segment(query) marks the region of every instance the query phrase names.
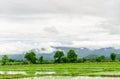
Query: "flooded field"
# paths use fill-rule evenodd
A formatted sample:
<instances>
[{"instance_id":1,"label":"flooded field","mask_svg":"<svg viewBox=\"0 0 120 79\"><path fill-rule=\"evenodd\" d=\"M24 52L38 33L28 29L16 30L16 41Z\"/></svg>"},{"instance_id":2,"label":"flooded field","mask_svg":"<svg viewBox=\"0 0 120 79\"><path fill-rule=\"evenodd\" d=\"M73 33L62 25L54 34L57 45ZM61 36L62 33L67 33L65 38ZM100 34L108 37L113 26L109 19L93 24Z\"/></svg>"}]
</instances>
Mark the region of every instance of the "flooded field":
<instances>
[{"instance_id":1,"label":"flooded field","mask_svg":"<svg viewBox=\"0 0 120 79\"><path fill-rule=\"evenodd\" d=\"M115 75L118 76L116 75L120 76L120 72L97 72L93 74L105 75Z\"/></svg>"},{"instance_id":2,"label":"flooded field","mask_svg":"<svg viewBox=\"0 0 120 79\"><path fill-rule=\"evenodd\" d=\"M24 78L22 79L120 79L120 78L110 77L89 77L85 76L87 77L83 76L79 76L75 77L69 76L47 76L43 77L36 77Z\"/></svg>"},{"instance_id":3,"label":"flooded field","mask_svg":"<svg viewBox=\"0 0 120 79\"><path fill-rule=\"evenodd\" d=\"M1 72L0 70L0 75L2 75L6 73L2 71Z\"/></svg>"},{"instance_id":4,"label":"flooded field","mask_svg":"<svg viewBox=\"0 0 120 79\"><path fill-rule=\"evenodd\" d=\"M8 66L10 65L2 66L0 68L0 79L16 79L20 78L37 79L120 79L120 62L104 62L100 63L82 63L76 64L78 63L58 64L42 64L38 65L40 64L34 65L35 64L31 65L14 65ZM88 77L89 76L91 77ZM33 77L35 78L32 78Z\"/></svg>"},{"instance_id":5,"label":"flooded field","mask_svg":"<svg viewBox=\"0 0 120 79\"><path fill-rule=\"evenodd\" d=\"M92 76L53 76L51 75L55 75L58 73L54 72L36 72L32 75L37 77L34 77L30 76L32 77L20 78L18 77L20 79L120 79L120 72L100 72L92 74L90 75ZM28 75L31 75L29 74L24 71L0 71L0 75L2 76L3 75L12 75L12 76L16 75L17 78L17 74L18 75L24 75L21 77L24 77ZM64 73L66 73L65 71ZM99 73L99 77L98 75ZM10 79L12 79L11 77ZM42 76L43 75L45 76Z\"/></svg>"},{"instance_id":6,"label":"flooded field","mask_svg":"<svg viewBox=\"0 0 120 79\"><path fill-rule=\"evenodd\" d=\"M0 71L0 75L26 75L27 73L23 71Z\"/></svg>"}]
</instances>

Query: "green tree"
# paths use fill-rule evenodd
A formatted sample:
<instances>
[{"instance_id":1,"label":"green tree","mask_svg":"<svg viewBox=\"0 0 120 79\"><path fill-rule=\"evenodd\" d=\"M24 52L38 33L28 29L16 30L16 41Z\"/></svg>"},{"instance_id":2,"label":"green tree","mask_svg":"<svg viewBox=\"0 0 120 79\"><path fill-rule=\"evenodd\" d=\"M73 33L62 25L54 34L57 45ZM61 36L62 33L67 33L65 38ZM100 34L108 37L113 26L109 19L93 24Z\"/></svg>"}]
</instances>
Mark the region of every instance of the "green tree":
<instances>
[{"instance_id":1,"label":"green tree","mask_svg":"<svg viewBox=\"0 0 120 79\"><path fill-rule=\"evenodd\" d=\"M87 61L86 58L83 58L83 63Z\"/></svg>"},{"instance_id":2,"label":"green tree","mask_svg":"<svg viewBox=\"0 0 120 79\"><path fill-rule=\"evenodd\" d=\"M103 54L101 57L102 62L103 61L105 61L105 56Z\"/></svg>"},{"instance_id":3,"label":"green tree","mask_svg":"<svg viewBox=\"0 0 120 79\"><path fill-rule=\"evenodd\" d=\"M100 56L98 56L97 58L96 56L96 61L99 62L103 61L102 60Z\"/></svg>"},{"instance_id":4,"label":"green tree","mask_svg":"<svg viewBox=\"0 0 120 79\"><path fill-rule=\"evenodd\" d=\"M63 63L67 63L68 62L68 58L67 57L63 57L62 59Z\"/></svg>"},{"instance_id":5,"label":"green tree","mask_svg":"<svg viewBox=\"0 0 120 79\"><path fill-rule=\"evenodd\" d=\"M96 61L99 62L101 62L105 60L105 56L101 55L103 56L100 56L96 57Z\"/></svg>"},{"instance_id":6,"label":"green tree","mask_svg":"<svg viewBox=\"0 0 120 79\"><path fill-rule=\"evenodd\" d=\"M116 57L116 54L115 53L111 53L110 58L111 56L112 61L115 61Z\"/></svg>"},{"instance_id":7,"label":"green tree","mask_svg":"<svg viewBox=\"0 0 120 79\"><path fill-rule=\"evenodd\" d=\"M83 59L82 58L78 58L77 61L77 63L83 63Z\"/></svg>"},{"instance_id":8,"label":"green tree","mask_svg":"<svg viewBox=\"0 0 120 79\"><path fill-rule=\"evenodd\" d=\"M33 64L36 64L36 59L37 61L36 54L32 51L28 52L27 52L24 57L26 60Z\"/></svg>"},{"instance_id":9,"label":"green tree","mask_svg":"<svg viewBox=\"0 0 120 79\"><path fill-rule=\"evenodd\" d=\"M39 63L42 64L43 62L43 57L42 55L39 59Z\"/></svg>"},{"instance_id":10,"label":"green tree","mask_svg":"<svg viewBox=\"0 0 120 79\"><path fill-rule=\"evenodd\" d=\"M62 57L64 56L64 52L62 51L56 51L54 57L56 63L61 63L62 61Z\"/></svg>"},{"instance_id":11,"label":"green tree","mask_svg":"<svg viewBox=\"0 0 120 79\"><path fill-rule=\"evenodd\" d=\"M67 54L67 58L68 58L70 63L75 63L77 60L77 55L74 50L70 49L72 50L69 50Z\"/></svg>"},{"instance_id":12,"label":"green tree","mask_svg":"<svg viewBox=\"0 0 120 79\"><path fill-rule=\"evenodd\" d=\"M9 59L7 55L3 55L2 58L2 65L6 65L6 63L7 63Z\"/></svg>"}]
</instances>

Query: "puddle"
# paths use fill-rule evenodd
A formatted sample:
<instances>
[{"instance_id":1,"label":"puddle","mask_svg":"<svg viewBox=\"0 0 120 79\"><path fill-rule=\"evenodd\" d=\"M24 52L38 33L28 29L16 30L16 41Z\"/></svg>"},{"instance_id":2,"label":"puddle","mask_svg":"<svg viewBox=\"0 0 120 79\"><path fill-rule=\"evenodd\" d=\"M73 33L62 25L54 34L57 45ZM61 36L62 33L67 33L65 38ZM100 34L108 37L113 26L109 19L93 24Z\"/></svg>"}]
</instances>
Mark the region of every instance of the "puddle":
<instances>
[{"instance_id":1,"label":"puddle","mask_svg":"<svg viewBox=\"0 0 120 79\"><path fill-rule=\"evenodd\" d=\"M44 74L56 74L56 72L36 72L35 75Z\"/></svg>"},{"instance_id":2,"label":"puddle","mask_svg":"<svg viewBox=\"0 0 120 79\"><path fill-rule=\"evenodd\" d=\"M107 75L120 75L120 72L97 72L99 73L94 73L96 74Z\"/></svg>"},{"instance_id":3,"label":"puddle","mask_svg":"<svg viewBox=\"0 0 120 79\"><path fill-rule=\"evenodd\" d=\"M6 74L13 75L19 74L24 75L26 75L26 72L20 71L9 71L7 72L6 73Z\"/></svg>"},{"instance_id":4,"label":"puddle","mask_svg":"<svg viewBox=\"0 0 120 79\"><path fill-rule=\"evenodd\" d=\"M0 75L2 75L6 73L2 71L1 72L0 70Z\"/></svg>"},{"instance_id":5,"label":"puddle","mask_svg":"<svg viewBox=\"0 0 120 79\"><path fill-rule=\"evenodd\" d=\"M26 75L27 73L23 71L0 71L0 75L8 74L9 75L16 75L17 74Z\"/></svg>"},{"instance_id":6,"label":"puddle","mask_svg":"<svg viewBox=\"0 0 120 79\"><path fill-rule=\"evenodd\" d=\"M70 76L47 76L43 77L37 77L25 78L22 79L26 79L120 79L120 78L108 77L89 77L85 76L87 77L83 76L72 77Z\"/></svg>"}]
</instances>

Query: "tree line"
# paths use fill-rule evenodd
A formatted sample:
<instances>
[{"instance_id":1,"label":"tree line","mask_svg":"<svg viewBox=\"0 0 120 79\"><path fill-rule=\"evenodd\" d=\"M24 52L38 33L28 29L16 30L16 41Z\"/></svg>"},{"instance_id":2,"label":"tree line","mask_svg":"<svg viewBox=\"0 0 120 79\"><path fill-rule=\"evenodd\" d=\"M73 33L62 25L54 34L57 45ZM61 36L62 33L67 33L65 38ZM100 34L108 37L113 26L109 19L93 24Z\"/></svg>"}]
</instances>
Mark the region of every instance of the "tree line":
<instances>
[{"instance_id":1,"label":"tree line","mask_svg":"<svg viewBox=\"0 0 120 79\"><path fill-rule=\"evenodd\" d=\"M26 52L24 56L25 60L21 60L20 62L20 60L10 59L9 58L7 55L3 55L2 57L1 64L4 65L5 65L9 62L15 62L15 64L42 64L57 63L82 63L90 61L89 59L83 58L79 58L76 52L74 51L76 50L70 49L67 53L67 54L66 56L64 52L59 50L55 52L55 53L53 57L54 60L49 61L51 60L46 61L48 60L44 60L44 58L45 57L41 56L38 58L37 59L36 55L34 51ZM96 62L104 62L105 61L105 57L103 54L102 56L98 56L94 59L92 59ZM111 60L114 61L116 60L116 54L115 53L111 53L110 56L111 59L110 62ZM20 63L17 63L18 62Z\"/></svg>"}]
</instances>

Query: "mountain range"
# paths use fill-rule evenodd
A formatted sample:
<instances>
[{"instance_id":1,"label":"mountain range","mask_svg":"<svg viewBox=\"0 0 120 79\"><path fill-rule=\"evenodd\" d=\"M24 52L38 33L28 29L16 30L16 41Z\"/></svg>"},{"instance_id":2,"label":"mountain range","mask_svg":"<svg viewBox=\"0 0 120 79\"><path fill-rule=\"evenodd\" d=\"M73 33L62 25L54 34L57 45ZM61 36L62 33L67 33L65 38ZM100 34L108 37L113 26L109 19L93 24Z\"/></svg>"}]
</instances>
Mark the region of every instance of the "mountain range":
<instances>
[{"instance_id":1,"label":"mountain range","mask_svg":"<svg viewBox=\"0 0 120 79\"><path fill-rule=\"evenodd\" d=\"M105 57L109 57L112 52L116 53L117 54L117 58L120 58L120 49L116 49L111 47L106 48L102 48L93 50L86 48L81 48L67 47L53 47L54 49L59 50L63 50L66 56L67 54L67 53L70 49L74 49L77 54L79 58L83 58L82 57L90 59L91 58L96 58L94 57L104 55ZM37 57L43 56L44 58L44 60L53 60L53 57L55 52L41 53L41 50L45 51L45 48L40 49L36 48L38 49L33 49L29 51L34 51L35 52ZM24 60L24 54L26 53L21 53L23 54L11 54L7 55L9 56L9 58L20 60ZM0 55L0 60L2 56L3 55Z\"/></svg>"}]
</instances>

